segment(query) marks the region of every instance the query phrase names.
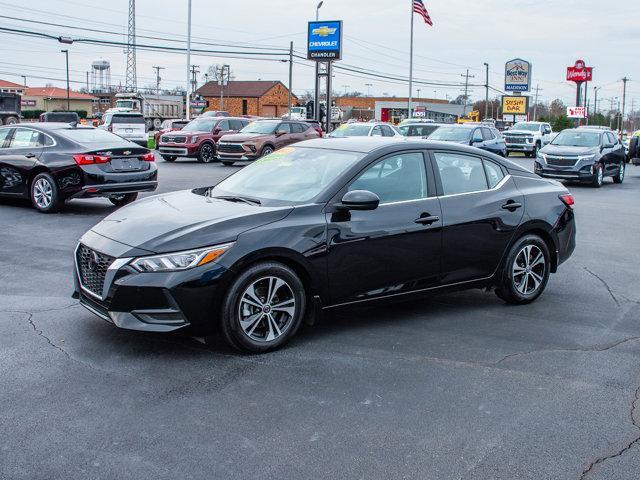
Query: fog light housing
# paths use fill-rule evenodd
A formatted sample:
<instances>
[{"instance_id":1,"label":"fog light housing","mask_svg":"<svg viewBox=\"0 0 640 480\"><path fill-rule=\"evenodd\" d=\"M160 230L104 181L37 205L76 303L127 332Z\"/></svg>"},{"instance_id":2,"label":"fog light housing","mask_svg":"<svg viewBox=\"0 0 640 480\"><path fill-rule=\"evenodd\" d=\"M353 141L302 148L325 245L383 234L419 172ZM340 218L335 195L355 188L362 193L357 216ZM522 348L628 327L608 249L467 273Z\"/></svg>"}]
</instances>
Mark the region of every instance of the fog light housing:
<instances>
[{"instance_id":1,"label":"fog light housing","mask_svg":"<svg viewBox=\"0 0 640 480\"><path fill-rule=\"evenodd\" d=\"M247 147L252 151L250 152L256 153L257 150L255 145L247 145Z\"/></svg>"}]
</instances>

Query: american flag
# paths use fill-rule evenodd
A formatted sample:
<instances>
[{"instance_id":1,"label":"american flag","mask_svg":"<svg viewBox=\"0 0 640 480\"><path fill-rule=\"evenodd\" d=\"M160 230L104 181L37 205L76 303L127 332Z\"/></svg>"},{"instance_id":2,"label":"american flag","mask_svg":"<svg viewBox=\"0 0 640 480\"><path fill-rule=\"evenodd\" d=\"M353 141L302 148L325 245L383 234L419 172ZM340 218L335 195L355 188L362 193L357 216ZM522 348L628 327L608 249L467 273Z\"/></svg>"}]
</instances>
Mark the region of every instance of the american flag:
<instances>
[{"instance_id":1,"label":"american flag","mask_svg":"<svg viewBox=\"0 0 640 480\"><path fill-rule=\"evenodd\" d=\"M429 26L433 26L433 23L426 8L425 8L424 4L422 0L413 0L413 11L421 15L427 25L428 24Z\"/></svg>"}]
</instances>

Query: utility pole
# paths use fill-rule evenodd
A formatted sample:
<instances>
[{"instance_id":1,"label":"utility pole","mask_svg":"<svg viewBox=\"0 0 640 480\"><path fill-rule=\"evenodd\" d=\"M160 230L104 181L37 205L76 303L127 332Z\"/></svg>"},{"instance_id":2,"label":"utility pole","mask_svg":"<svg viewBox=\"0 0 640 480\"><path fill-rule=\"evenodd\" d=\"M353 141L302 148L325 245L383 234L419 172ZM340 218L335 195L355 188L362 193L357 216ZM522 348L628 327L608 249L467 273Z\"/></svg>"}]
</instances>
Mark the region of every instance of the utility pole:
<instances>
[{"instance_id":1,"label":"utility pole","mask_svg":"<svg viewBox=\"0 0 640 480\"><path fill-rule=\"evenodd\" d=\"M489 87L489 64L485 62L483 63L484 65L486 70L485 83L485 112L484 119L488 118L488 109Z\"/></svg>"},{"instance_id":2,"label":"utility pole","mask_svg":"<svg viewBox=\"0 0 640 480\"><path fill-rule=\"evenodd\" d=\"M86 71L86 87L88 93L89 91L89 78L90 72L88 71Z\"/></svg>"},{"instance_id":3,"label":"utility pole","mask_svg":"<svg viewBox=\"0 0 640 480\"><path fill-rule=\"evenodd\" d=\"M292 98L292 89L293 67L293 41L290 42L289 61L289 74L288 97L288 119L291 120Z\"/></svg>"},{"instance_id":4,"label":"utility pole","mask_svg":"<svg viewBox=\"0 0 640 480\"><path fill-rule=\"evenodd\" d=\"M421 97L420 98L421 93L421 89L419 88L417 88L417 97L418 101Z\"/></svg>"},{"instance_id":5,"label":"utility pole","mask_svg":"<svg viewBox=\"0 0 640 480\"><path fill-rule=\"evenodd\" d=\"M156 70L156 96L159 97L160 85L161 79L160 74L160 70L165 69L165 67L157 66L153 66L152 68Z\"/></svg>"},{"instance_id":6,"label":"utility pole","mask_svg":"<svg viewBox=\"0 0 640 480\"><path fill-rule=\"evenodd\" d=\"M469 78L475 78L475 76L469 74L469 69L467 69L465 74L461 74L462 77L465 77L464 98L463 116L466 116L466 109L468 101L468 88Z\"/></svg>"},{"instance_id":7,"label":"utility pole","mask_svg":"<svg viewBox=\"0 0 640 480\"><path fill-rule=\"evenodd\" d=\"M191 46L191 28L192 6L192 0L188 0L188 16L187 39L187 75L185 111L185 115L186 120L190 120L190 99L191 95L190 88L190 68Z\"/></svg>"},{"instance_id":8,"label":"utility pole","mask_svg":"<svg viewBox=\"0 0 640 480\"><path fill-rule=\"evenodd\" d=\"M537 85L536 83L535 97L534 104L533 121L536 121L537 119L537 108L539 91L541 90L538 83Z\"/></svg>"},{"instance_id":9,"label":"utility pole","mask_svg":"<svg viewBox=\"0 0 640 480\"><path fill-rule=\"evenodd\" d=\"M135 10L135 0L129 0L128 21L128 29L126 53L127 58L126 69L126 74L125 89L129 92L135 92L137 88L136 61L136 33Z\"/></svg>"},{"instance_id":10,"label":"utility pole","mask_svg":"<svg viewBox=\"0 0 640 480\"><path fill-rule=\"evenodd\" d=\"M23 79L23 84L26 88L27 84L27 77L25 75L21 75Z\"/></svg>"},{"instance_id":11,"label":"utility pole","mask_svg":"<svg viewBox=\"0 0 640 480\"><path fill-rule=\"evenodd\" d=\"M67 111L70 111L70 92L69 71L69 59L68 55L69 53L68 49L60 50L62 51L60 52L65 53L66 63L66 76L67 98Z\"/></svg>"},{"instance_id":12,"label":"utility pole","mask_svg":"<svg viewBox=\"0 0 640 480\"><path fill-rule=\"evenodd\" d=\"M620 133L621 135L624 129L624 116L625 112L626 94L626 85L628 80L627 76L622 79L623 83L623 90L622 105L620 126Z\"/></svg>"},{"instance_id":13,"label":"utility pole","mask_svg":"<svg viewBox=\"0 0 640 480\"><path fill-rule=\"evenodd\" d=\"M371 95L370 90L373 85L374 84L368 83L365 84L365 85L367 88L367 96L370 97Z\"/></svg>"},{"instance_id":14,"label":"utility pole","mask_svg":"<svg viewBox=\"0 0 640 480\"><path fill-rule=\"evenodd\" d=\"M223 94L224 88L228 82L230 75L230 66L227 64L223 64L220 69L220 73L218 82L221 88L220 93L220 110L224 110L224 98Z\"/></svg>"},{"instance_id":15,"label":"utility pole","mask_svg":"<svg viewBox=\"0 0 640 480\"><path fill-rule=\"evenodd\" d=\"M201 66L197 65L192 65L191 68L191 90L192 94L197 88L197 75L200 71L197 69Z\"/></svg>"},{"instance_id":16,"label":"utility pole","mask_svg":"<svg viewBox=\"0 0 640 480\"><path fill-rule=\"evenodd\" d=\"M598 105L598 90L602 87L594 87L594 109L596 116L599 112Z\"/></svg>"}]
</instances>

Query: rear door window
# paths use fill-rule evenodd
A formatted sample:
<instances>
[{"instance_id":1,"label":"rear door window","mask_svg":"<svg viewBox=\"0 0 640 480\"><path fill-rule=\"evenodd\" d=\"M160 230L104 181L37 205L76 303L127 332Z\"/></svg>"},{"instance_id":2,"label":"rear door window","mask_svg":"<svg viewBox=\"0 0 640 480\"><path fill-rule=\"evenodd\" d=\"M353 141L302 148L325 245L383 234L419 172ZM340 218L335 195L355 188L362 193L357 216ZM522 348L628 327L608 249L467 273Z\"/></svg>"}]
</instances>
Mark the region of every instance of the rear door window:
<instances>
[{"instance_id":1,"label":"rear door window","mask_svg":"<svg viewBox=\"0 0 640 480\"><path fill-rule=\"evenodd\" d=\"M240 130L245 126L242 121L238 120L229 120L230 129L233 130L239 131Z\"/></svg>"},{"instance_id":2,"label":"rear door window","mask_svg":"<svg viewBox=\"0 0 640 480\"><path fill-rule=\"evenodd\" d=\"M372 129L371 136L382 136L382 130L380 125L376 126Z\"/></svg>"},{"instance_id":3,"label":"rear door window","mask_svg":"<svg viewBox=\"0 0 640 480\"><path fill-rule=\"evenodd\" d=\"M304 129L302 125L297 123L293 123L292 125L291 123L292 129L292 133L303 133L304 131Z\"/></svg>"},{"instance_id":4,"label":"rear door window","mask_svg":"<svg viewBox=\"0 0 640 480\"><path fill-rule=\"evenodd\" d=\"M226 131L230 130L230 124L228 120L222 120L217 124L217 128L221 130L222 131Z\"/></svg>"},{"instance_id":5,"label":"rear door window","mask_svg":"<svg viewBox=\"0 0 640 480\"><path fill-rule=\"evenodd\" d=\"M10 148L27 148L41 146L39 141L40 137L40 133L34 130L22 128L16 128L12 139L10 143Z\"/></svg>"},{"instance_id":6,"label":"rear door window","mask_svg":"<svg viewBox=\"0 0 640 480\"><path fill-rule=\"evenodd\" d=\"M290 124L286 123L282 123L277 127L276 131L282 131L286 133L287 134L291 133L291 129Z\"/></svg>"},{"instance_id":7,"label":"rear door window","mask_svg":"<svg viewBox=\"0 0 640 480\"><path fill-rule=\"evenodd\" d=\"M0 148L5 148L5 142L7 139L11 130L12 129L6 128L2 129L0 129Z\"/></svg>"},{"instance_id":8,"label":"rear door window","mask_svg":"<svg viewBox=\"0 0 640 480\"><path fill-rule=\"evenodd\" d=\"M448 152L435 152L434 155L439 171L444 195L453 195L487 190L488 186L482 160L478 157L458 153Z\"/></svg>"},{"instance_id":9,"label":"rear door window","mask_svg":"<svg viewBox=\"0 0 640 480\"><path fill-rule=\"evenodd\" d=\"M389 126L385 125L383 125L382 127L381 125L382 132L384 137L390 137L394 136L394 132L393 131Z\"/></svg>"}]
</instances>

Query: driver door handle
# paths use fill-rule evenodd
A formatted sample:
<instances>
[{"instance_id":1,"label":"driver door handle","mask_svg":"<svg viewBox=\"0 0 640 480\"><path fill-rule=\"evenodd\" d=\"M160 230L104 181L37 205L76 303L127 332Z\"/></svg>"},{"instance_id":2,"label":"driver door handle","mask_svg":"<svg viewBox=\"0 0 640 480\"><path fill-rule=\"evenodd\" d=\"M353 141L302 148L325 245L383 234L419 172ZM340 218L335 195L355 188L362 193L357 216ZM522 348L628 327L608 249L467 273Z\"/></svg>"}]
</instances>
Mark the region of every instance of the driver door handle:
<instances>
[{"instance_id":1,"label":"driver door handle","mask_svg":"<svg viewBox=\"0 0 640 480\"><path fill-rule=\"evenodd\" d=\"M430 225L440 220L440 217L435 215L429 215L425 216L422 216L414 220L414 224L415 223L426 225Z\"/></svg>"},{"instance_id":2,"label":"driver door handle","mask_svg":"<svg viewBox=\"0 0 640 480\"><path fill-rule=\"evenodd\" d=\"M27 158L33 158L37 156L33 153L28 153L24 156Z\"/></svg>"},{"instance_id":3,"label":"driver door handle","mask_svg":"<svg viewBox=\"0 0 640 480\"><path fill-rule=\"evenodd\" d=\"M506 202L508 203L503 204L501 208L507 210L511 211L515 211L517 209L522 207L522 203L511 201Z\"/></svg>"}]
</instances>

